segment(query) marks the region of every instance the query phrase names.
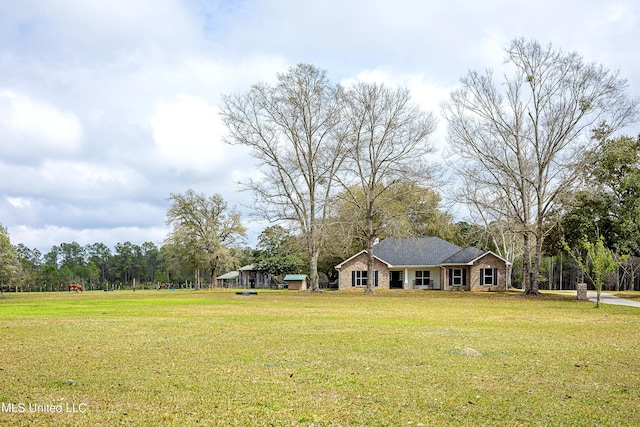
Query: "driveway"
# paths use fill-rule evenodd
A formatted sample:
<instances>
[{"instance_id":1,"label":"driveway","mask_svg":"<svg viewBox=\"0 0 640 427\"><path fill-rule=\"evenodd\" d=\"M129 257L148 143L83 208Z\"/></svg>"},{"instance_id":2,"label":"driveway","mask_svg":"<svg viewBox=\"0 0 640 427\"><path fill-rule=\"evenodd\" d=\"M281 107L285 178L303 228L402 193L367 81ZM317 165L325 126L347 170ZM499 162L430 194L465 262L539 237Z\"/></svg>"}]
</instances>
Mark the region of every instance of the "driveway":
<instances>
[{"instance_id":1,"label":"driveway","mask_svg":"<svg viewBox=\"0 0 640 427\"><path fill-rule=\"evenodd\" d=\"M607 304L612 304L628 306L636 307L640 308L640 302L627 299L620 298L610 294L602 292L601 295L600 302ZM592 301L596 303L597 295L596 291L588 291L587 294L588 298Z\"/></svg>"}]
</instances>

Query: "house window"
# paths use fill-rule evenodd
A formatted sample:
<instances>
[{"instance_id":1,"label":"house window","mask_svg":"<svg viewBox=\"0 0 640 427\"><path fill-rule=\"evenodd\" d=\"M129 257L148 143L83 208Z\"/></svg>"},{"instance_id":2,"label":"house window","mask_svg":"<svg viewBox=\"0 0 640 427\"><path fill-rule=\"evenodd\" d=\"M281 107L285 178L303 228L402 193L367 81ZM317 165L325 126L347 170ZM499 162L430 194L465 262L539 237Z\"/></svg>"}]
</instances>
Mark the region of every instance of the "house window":
<instances>
[{"instance_id":1,"label":"house window","mask_svg":"<svg viewBox=\"0 0 640 427\"><path fill-rule=\"evenodd\" d=\"M484 285L489 286L494 284L493 277L493 270L490 268L484 268L486 269L482 269L483 276L483 280L481 280L482 285Z\"/></svg>"},{"instance_id":2,"label":"house window","mask_svg":"<svg viewBox=\"0 0 640 427\"><path fill-rule=\"evenodd\" d=\"M483 286L490 286L497 285L498 281L497 279L498 274L497 269L488 268L480 269L480 284Z\"/></svg>"},{"instance_id":3,"label":"house window","mask_svg":"<svg viewBox=\"0 0 640 427\"><path fill-rule=\"evenodd\" d=\"M415 274L415 285L418 286L429 286L430 284L430 271L416 271Z\"/></svg>"},{"instance_id":4,"label":"house window","mask_svg":"<svg viewBox=\"0 0 640 427\"><path fill-rule=\"evenodd\" d=\"M352 286L361 286L363 287L367 285L367 272L366 270L364 271L355 271L355 282Z\"/></svg>"},{"instance_id":5,"label":"house window","mask_svg":"<svg viewBox=\"0 0 640 427\"><path fill-rule=\"evenodd\" d=\"M352 271L352 287L363 287L367 286L367 270L362 270L360 271ZM374 286L378 286L378 271L374 271Z\"/></svg>"},{"instance_id":6,"label":"house window","mask_svg":"<svg viewBox=\"0 0 640 427\"><path fill-rule=\"evenodd\" d=\"M455 286L463 286L463 270L459 268L456 268L451 270L452 285Z\"/></svg>"}]
</instances>

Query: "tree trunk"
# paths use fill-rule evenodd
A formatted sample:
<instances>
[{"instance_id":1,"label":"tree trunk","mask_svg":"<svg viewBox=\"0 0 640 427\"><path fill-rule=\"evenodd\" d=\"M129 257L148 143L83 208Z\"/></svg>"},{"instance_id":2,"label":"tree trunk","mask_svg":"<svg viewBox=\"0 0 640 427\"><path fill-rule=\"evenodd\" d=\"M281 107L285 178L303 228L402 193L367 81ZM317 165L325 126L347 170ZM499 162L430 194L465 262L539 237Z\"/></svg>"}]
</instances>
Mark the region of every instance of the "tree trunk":
<instances>
[{"instance_id":1,"label":"tree trunk","mask_svg":"<svg viewBox=\"0 0 640 427\"><path fill-rule=\"evenodd\" d=\"M368 238L366 243L367 257L367 285L365 289L365 294L374 294L375 282L374 262L373 243L374 238Z\"/></svg>"},{"instance_id":2,"label":"tree trunk","mask_svg":"<svg viewBox=\"0 0 640 427\"><path fill-rule=\"evenodd\" d=\"M317 267L317 263L319 254L317 250L314 247L314 252L309 254L310 277L309 278L309 291L314 292L320 292L319 283L319 279Z\"/></svg>"},{"instance_id":3,"label":"tree trunk","mask_svg":"<svg viewBox=\"0 0 640 427\"><path fill-rule=\"evenodd\" d=\"M374 235L373 212L373 203L369 202L366 218L367 216L367 225L366 247L367 255L367 285L365 290L365 294L373 294L375 286L374 260L373 245L375 237Z\"/></svg>"},{"instance_id":4,"label":"tree trunk","mask_svg":"<svg viewBox=\"0 0 640 427\"><path fill-rule=\"evenodd\" d=\"M309 277L308 290L311 292L320 292L319 284L318 269L317 262L318 264L319 251L317 245L317 241L315 225L316 224L312 223L310 229L309 235L307 237L307 243L309 264L309 268L310 272Z\"/></svg>"},{"instance_id":5,"label":"tree trunk","mask_svg":"<svg viewBox=\"0 0 640 427\"><path fill-rule=\"evenodd\" d=\"M531 279L530 290L526 293L529 295L539 295L539 279L541 263L542 256L542 252L543 234L542 227L539 223L535 237L536 246L534 256L533 265L531 273Z\"/></svg>"},{"instance_id":6,"label":"tree trunk","mask_svg":"<svg viewBox=\"0 0 640 427\"><path fill-rule=\"evenodd\" d=\"M216 279L217 273L217 260L210 260L210 287L217 287L217 283Z\"/></svg>"},{"instance_id":7,"label":"tree trunk","mask_svg":"<svg viewBox=\"0 0 640 427\"><path fill-rule=\"evenodd\" d=\"M525 232L523 236L523 255L522 278L522 282L524 291L526 296L531 290L530 273L530 243L529 234Z\"/></svg>"}]
</instances>

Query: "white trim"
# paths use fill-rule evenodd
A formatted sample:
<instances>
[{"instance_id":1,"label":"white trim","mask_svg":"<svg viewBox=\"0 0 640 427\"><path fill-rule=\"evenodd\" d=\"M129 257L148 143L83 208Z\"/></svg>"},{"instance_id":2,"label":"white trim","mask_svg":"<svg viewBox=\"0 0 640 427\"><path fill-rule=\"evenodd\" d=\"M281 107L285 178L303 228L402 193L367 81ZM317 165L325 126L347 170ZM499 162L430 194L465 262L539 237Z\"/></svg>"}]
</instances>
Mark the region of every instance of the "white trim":
<instances>
[{"instance_id":1,"label":"white trim","mask_svg":"<svg viewBox=\"0 0 640 427\"><path fill-rule=\"evenodd\" d=\"M456 287L467 286L464 282L465 275L463 272L463 268L457 267L459 268L451 268L451 286ZM456 278L460 280L460 284L456 284L455 282ZM456 276L454 273L456 272L459 271L460 276Z\"/></svg>"},{"instance_id":2,"label":"white trim","mask_svg":"<svg viewBox=\"0 0 640 427\"><path fill-rule=\"evenodd\" d=\"M352 285L352 287L363 287L367 286L368 279L367 274L367 270L354 270L355 274L355 281Z\"/></svg>"},{"instance_id":3,"label":"white trim","mask_svg":"<svg viewBox=\"0 0 640 427\"><path fill-rule=\"evenodd\" d=\"M344 264L352 260L360 255L364 253L369 253L365 250L362 250L356 254L339 264L333 267L337 270L340 270ZM376 259L384 264L386 264L388 268L394 267L394 266L380 258L374 255L374 259Z\"/></svg>"},{"instance_id":4,"label":"white trim","mask_svg":"<svg viewBox=\"0 0 640 427\"><path fill-rule=\"evenodd\" d=\"M439 265L442 266L448 266L446 267L455 266L473 266L475 262L486 256L490 254L494 256L508 265L511 265L512 263L503 258L491 251L486 251L481 255L467 263L462 262L456 263L444 263Z\"/></svg>"},{"instance_id":5,"label":"white trim","mask_svg":"<svg viewBox=\"0 0 640 427\"><path fill-rule=\"evenodd\" d=\"M505 262L507 265L511 265L512 263L503 258L491 251L488 251L486 252L480 256L469 262L467 265L472 265L477 261L485 256L490 254Z\"/></svg>"},{"instance_id":6,"label":"white trim","mask_svg":"<svg viewBox=\"0 0 640 427\"><path fill-rule=\"evenodd\" d=\"M421 265L423 264L417 265L388 265L392 268L401 268L412 269L417 270L415 269L433 268L437 268L444 264L430 265Z\"/></svg>"}]
</instances>

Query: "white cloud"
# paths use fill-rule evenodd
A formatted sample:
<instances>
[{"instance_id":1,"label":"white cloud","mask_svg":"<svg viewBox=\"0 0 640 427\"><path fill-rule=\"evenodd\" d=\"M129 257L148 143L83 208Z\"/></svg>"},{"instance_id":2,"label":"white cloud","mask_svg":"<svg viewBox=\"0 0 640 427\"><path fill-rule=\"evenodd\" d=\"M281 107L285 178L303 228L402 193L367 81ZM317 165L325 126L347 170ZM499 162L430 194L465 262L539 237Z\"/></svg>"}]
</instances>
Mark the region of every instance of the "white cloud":
<instances>
[{"instance_id":1,"label":"white cloud","mask_svg":"<svg viewBox=\"0 0 640 427\"><path fill-rule=\"evenodd\" d=\"M353 77L343 79L341 83L346 86L351 84L358 80L369 83L380 83L392 87L406 87L410 91L412 100L424 111L433 114L440 123L430 139L438 150L442 150L446 143L446 129L439 117L442 103L448 100L450 94L454 87L444 87L431 80L423 73L399 73L382 67L370 70L364 70Z\"/></svg>"},{"instance_id":2,"label":"white cloud","mask_svg":"<svg viewBox=\"0 0 640 427\"><path fill-rule=\"evenodd\" d=\"M205 88L212 97L217 97L221 93L226 94L234 92L243 92L249 90L250 86L258 81L270 83L274 83L277 78L277 73L284 72L292 64L287 64L284 58L279 55L248 55L250 56L235 57L224 60L212 60L204 56L192 56L187 58L179 65L178 74L183 76L185 82L192 84L194 90L201 90Z\"/></svg>"},{"instance_id":3,"label":"white cloud","mask_svg":"<svg viewBox=\"0 0 640 427\"><path fill-rule=\"evenodd\" d=\"M29 196L39 198L44 197L58 200L79 201L90 203L96 200L120 200L128 198L146 184L146 179L136 171L125 166L117 165L98 164L86 161L46 159L41 164L34 166L16 165L0 163L0 191L10 194L15 194L15 200Z\"/></svg>"},{"instance_id":4,"label":"white cloud","mask_svg":"<svg viewBox=\"0 0 640 427\"><path fill-rule=\"evenodd\" d=\"M170 167L183 170L194 169L200 173L223 164L228 148L222 141L224 126L219 117L217 108L212 106L203 99L192 95L180 94L174 100L162 103L157 106L156 114L151 120L153 135L162 162Z\"/></svg>"},{"instance_id":5,"label":"white cloud","mask_svg":"<svg viewBox=\"0 0 640 427\"><path fill-rule=\"evenodd\" d=\"M163 1L147 0L117 0L90 2L79 0L58 0L54 2L44 1L24 0L3 8L4 20L0 17L0 30L5 30L8 35L22 41L24 47L41 52L43 59L51 61L53 57L50 52L55 52L56 59L86 55L96 60L107 59L124 51L142 46L156 45L171 46L177 49L195 48L199 33L201 18L190 8L186 7L182 1L170 0Z\"/></svg>"},{"instance_id":6,"label":"white cloud","mask_svg":"<svg viewBox=\"0 0 640 427\"><path fill-rule=\"evenodd\" d=\"M385 67L368 70L364 70L353 77L343 79L341 83L346 86L351 84L358 80L369 83L381 83L393 87L403 86L409 89L411 94L412 100L420 106L425 112L432 112L437 115L439 111L441 103L447 99L452 88L444 87L431 80L423 73L416 73L396 72Z\"/></svg>"},{"instance_id":7,"label":"white cloud","mask_svg":"<svg viewBox=\"0 0 640 427\"><path fill-rule=\"evenodd\" d=\"M6 199L11 206L17 209L26 209L30 208L32 204L30 199L22 197L7 197Z\"/></svg>"},{"instance_id":8,"label":"white cloud","mask_svg":"<svg viewBox=\"0 0 640 427\"><path fill-rule=\"evenodd\" d=\"M28 158L35 156L48 155L59 157L76 153L81 146L82 136L82 127L75 114L59 110L48 104L14 92L10 90L1 90L0 95L0 135L4 141L0 145L0 154L13 157Z\"/></svg>"}]
</instances>

